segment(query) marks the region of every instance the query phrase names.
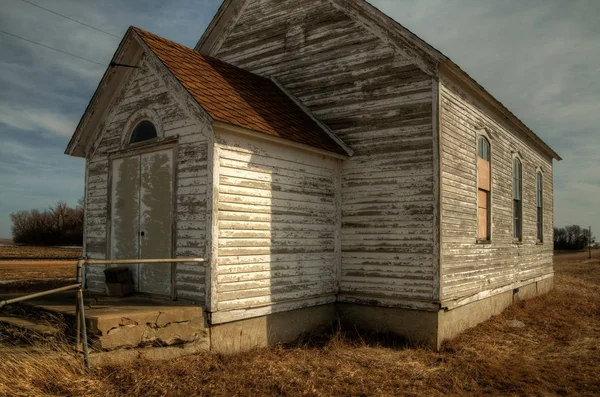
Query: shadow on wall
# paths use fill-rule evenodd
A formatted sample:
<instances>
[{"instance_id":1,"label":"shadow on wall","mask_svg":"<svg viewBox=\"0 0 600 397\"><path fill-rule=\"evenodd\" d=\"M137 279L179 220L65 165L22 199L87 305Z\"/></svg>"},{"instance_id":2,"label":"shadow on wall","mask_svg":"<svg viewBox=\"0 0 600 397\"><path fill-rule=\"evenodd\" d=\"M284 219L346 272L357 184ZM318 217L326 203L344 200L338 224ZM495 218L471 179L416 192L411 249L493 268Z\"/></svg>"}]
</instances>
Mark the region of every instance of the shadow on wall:
<instances>
[{"instance_id":1,"label":"shadow on wall","mask_svg":"<svg viewBox=\"0 0 600 397\"><path fill-rule=\"evenodd\" d=\"M250 309L262 317L223 324L213 329L213 348L223 351L237 351L296 339L301 334L323 324L329 325L335 315L334 304L308 308L291 312L287 310L317 305L322 297L335 295L335 229L336 225L335 184L335 160L326 159L322 156L270 143L227 137L220 140L222 144L220 151L219 211L218 310L223 312ZM286 312L268 316L275 308Z\"/></svg>"}]
</instances>

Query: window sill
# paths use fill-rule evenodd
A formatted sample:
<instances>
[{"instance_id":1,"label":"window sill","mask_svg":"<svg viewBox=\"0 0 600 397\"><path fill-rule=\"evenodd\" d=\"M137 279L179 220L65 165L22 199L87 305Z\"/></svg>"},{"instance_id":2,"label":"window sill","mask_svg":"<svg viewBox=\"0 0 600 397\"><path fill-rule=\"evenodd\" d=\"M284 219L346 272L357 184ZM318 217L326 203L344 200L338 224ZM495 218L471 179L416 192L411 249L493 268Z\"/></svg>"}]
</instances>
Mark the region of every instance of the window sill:
<instances>
[{"instance_id":1,"label":"window sill","mask_svg":"<svg viewBox=\"0 0 600 397\"><path fill-rule=\"evenodd\" d=\"M523 241L519 240L513 240L512 244L515 245L523 245Z\"/></svg>"},{"instance_id":2,"label":"window sill","mask_svg":"<svg viewBox=\"0 0 600 397\"><path fill-rule=\"evenodd\" d=\"M476 240L476 244L491 244L491 240Z\"/></svg>"},{"instance_id":3,"label":"window sill","mask_svg":"<svg viewBox=\"0 0 600 397\"><path fill-rule=\"evenodd\" d=\"M544 245L544 242L542 241L538 241L537 240L536 245Z\"/></svg>"}]
</instances>

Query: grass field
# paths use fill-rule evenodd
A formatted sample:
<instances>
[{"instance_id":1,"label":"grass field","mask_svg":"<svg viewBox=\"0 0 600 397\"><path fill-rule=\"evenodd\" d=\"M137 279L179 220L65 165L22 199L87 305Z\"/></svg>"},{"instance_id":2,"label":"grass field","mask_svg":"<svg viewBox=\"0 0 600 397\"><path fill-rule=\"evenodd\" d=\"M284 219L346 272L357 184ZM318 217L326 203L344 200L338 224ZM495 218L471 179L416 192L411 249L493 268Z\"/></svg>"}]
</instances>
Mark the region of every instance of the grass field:
<instances>
[{"instance_id":1,"label":"grass field","mask_svg":"<svg viewBox=\"0 0 600 397\"><path fill-rule=\"evenodd\" d=\"M73 280L76 276L76 261L50 260L0 260L0 294L43 291L64 286L73 283Z\"/></svg>"},{"instance_id":2,"label":"grass field","mask_svg":"<svg viewBox=\"0 0 600 397\"><path fill-rule=\"evenodd\" d=\"M70 283L69 279L76 277L76 261L81 255L81 249L46 247L18 246L0 246L0 294L6 293L33 292L56 288ZM53 258L72 258L68 260L58 260ZM33 258L45 258L43 259L31 259Z\"/></svg>"},{"instance_id":3,"label":"grass field","mask_svg":"<svg viewBox=\"0 0 600 397\"><path fill-rule=\"evenodd\" d=\"M4 260L15 259L60 259L64 260L69 259L79 259L82 254L81 248L44 247L36 246L0 246L0 259Z\"/></svg>"},{"instance_id":4,"label":"grass field","mask_svg":"<svg viewBox=\"0 0 600 397\"><path fill-rule=\"evenodd\" d=\"M54 260L50 261L46 260L0 260L0 280L6 281L19 280L25 280L40 281L49 278L72 278L76 276L76 265L77 261L71 260Z\"/></svg>"},{"instance_id":5,"label":"grass field","mask_svg":"<svg viewBox=\"0 0 600 397\"><path fill-rule=\"evenodd\" d=\"M336 332L331 336L316 337L302 345L268 348L227 356L208 353L162 362L139 361L128 365L97 368L85 373L80 361L68 355L8 354L0 362L0 395L28 396L59 395L114 396L118 395L169 396L445 396L501 395L506 396L600 396L600 251L594 251L595 259L588 261L586 253L556 255L555 290L549 294L513 306L500 315L468 331L446 344L440 353L416 347L405 347L377 337ZM511 328L506 322L514 318L527 324L524 328Z\"/></svg>"}]
</instances>

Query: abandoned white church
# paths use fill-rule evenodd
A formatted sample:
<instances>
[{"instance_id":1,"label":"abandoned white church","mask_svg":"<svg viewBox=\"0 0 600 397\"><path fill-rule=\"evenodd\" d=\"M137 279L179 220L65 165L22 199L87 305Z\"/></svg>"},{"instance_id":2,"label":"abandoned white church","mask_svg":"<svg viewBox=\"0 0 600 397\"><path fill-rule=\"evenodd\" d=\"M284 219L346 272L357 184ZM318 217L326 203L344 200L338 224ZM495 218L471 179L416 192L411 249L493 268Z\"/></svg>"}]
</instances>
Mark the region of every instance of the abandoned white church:
<instances>
[{"instance_id":1,"label":"abandoned white church","mask_svg":"<svg viewBox=\"0 0 600 397\"><path fill-rule=\"evenodd\" d=\"M69 143L65 153L86 159L84 253L88 258L140 259L140 264L130 265L137 294L195 304L203 309L212 349L219 350L219 343L233 343L240 349L290 340L339 318L343 323L361 329L394 333L433 347L506 308L514 302L548 292L553 286L553 161L561 158L519 119L447 57L364 0L226 0L193 50L134 27L127 31ZM89 291L105 292L105 264L87 267L84 280ZM149 258L204 258L205 263L143 264Z\"/></svg>"}]
</instances>

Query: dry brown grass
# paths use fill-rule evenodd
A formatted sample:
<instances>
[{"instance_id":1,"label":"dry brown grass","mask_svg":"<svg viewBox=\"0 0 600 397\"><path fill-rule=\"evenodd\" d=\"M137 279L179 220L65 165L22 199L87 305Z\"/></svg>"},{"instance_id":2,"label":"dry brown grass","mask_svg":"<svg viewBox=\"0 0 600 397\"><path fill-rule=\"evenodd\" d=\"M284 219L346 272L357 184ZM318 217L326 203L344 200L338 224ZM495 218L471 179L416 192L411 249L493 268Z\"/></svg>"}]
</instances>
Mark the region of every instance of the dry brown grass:
<instances>
[{"instance_id":1,"label":"dry brown grass","mask_svg":"<svg viewBox=\"0 0 600 397\"><path fill-rule=\"evenodd\" d=\"M0 280L8 281L9 280L22 280L58 278L72 278L76 276L76 265L77 261L66 261L34 260L14 260L6 261L0 260Z\"/></svg>"},{"instance_id":2,"label":"dry brown grass","mask_svg":"<svg viewBox=\"0 0 600 397\"><path fill-rule=\"evenodd\" d=\"M524 395L542 396L557 395L587 396L600 395L600 260L586 261L584 254L558 255L556 262L556 288L552 293L509 308L502 314L466 332L446 345L440 353L421 348L391 347L383 339L359 337L339 332L327 340L294 347L276 347L228 356L209 353L163 362L138 361L130 365L98 368L85 373L79 361L65 354L42 356L32 353L0 360L0 395L76 395L99 396L130 395L158 396L372 396L407 395L419 396ZM518 319L526 324L526 328L510 328L506 322L511 319Z\"/></svg>"},{"instance_id":3,"label":"dry brown grass","mask_svg":"<svg viewBox=\"0 0 600 397\"><path fill-rule=\"evenodd\" d=\"M47 247L33 246L0 246L0 259L6 260L9 259L79 259L82 254L82 248L76 248Z\"/></svg>"},{"instance_id":4,"label":"dry brown grass","mask_svg":"<svg viewBox=\"0 0 600 397\"><path fill-rule=\"evenodd\" d=\"M42 291L63 286L72 283L72 279L76 277L76 261L29 260L14 260L6 261L0 260L0 294Z\"/></svg>"}]
</instances>

